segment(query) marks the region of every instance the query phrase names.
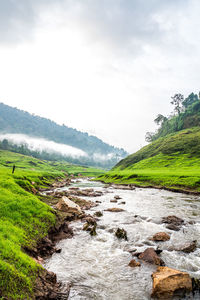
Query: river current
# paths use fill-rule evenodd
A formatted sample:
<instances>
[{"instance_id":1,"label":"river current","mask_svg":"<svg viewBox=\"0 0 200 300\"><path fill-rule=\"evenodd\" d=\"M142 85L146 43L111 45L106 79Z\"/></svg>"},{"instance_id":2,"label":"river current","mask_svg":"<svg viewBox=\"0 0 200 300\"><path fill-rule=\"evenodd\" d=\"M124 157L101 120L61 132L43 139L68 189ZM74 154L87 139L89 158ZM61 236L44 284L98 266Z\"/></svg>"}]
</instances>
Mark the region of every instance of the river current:
<instances>
[{"instance_id":1,"label":"river current","mask_svg":"<svg viewBox=\"0 0 200 300\"><path fill-rule=\"evenodd\" d=\"M73 229L74 233L74 238L63 240L58 243L57 247L62 249L61 253L56 253L50 258L45 261L44 267L56 273L58 280L65 284L71 284L69 299L78 300L144 300L151 299L152 281L151 274L156 270L155 266L142 262L140 267L132 268L128 266L132 256L129 251L135 250L140 253L149 247L159 248L163 250L160 256L168 267L187 272L193 277L200 278L200 197L171 192L163 190L137 188L134 190L129 190L115 189L111 187L105 187L102 183L85 180L79 180L71 185L82 189L89 188L93 188L97 191L103 191L103 196L93 198L81 197L93 201L102 201L98 205L87 212L92 215L97 211L103 211L103 216L99 218L97 225L97 236L92 237L87 232L82 230L83 225L82 221L74 222L70 225ZM160 219L170 215L175 215L185 220L185 225L181 227L181 231L174 231L167 229ZM172 250L194 240L197 240L197 249L193 252L189 254ZM154 242L148 239L156 233L163 231L170 234L170 240L165 242ZM127 231L128 241L117 239L114 233L118 227L123 228ZM114 207L123 208L124 212L111 212L103 210ZM114 199L114 195L119 195L122 199L118 200L118 203L111 203L110 200ZM186 299L200 299L200 295L188 295ZM119 204L124 200L126 204Z\"/></svg>"}]
</instances>

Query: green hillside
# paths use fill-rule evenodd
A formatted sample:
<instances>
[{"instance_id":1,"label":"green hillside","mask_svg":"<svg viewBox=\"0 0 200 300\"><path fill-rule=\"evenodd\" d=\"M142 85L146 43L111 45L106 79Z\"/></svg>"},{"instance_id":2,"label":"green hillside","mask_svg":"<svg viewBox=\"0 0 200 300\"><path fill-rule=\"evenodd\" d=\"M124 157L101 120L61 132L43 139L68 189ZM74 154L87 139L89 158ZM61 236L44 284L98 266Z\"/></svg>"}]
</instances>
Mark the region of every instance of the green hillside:
<instances>
[{"instance_id":1,"label":"green hillside","mask_svg":"<svg viewBox=\"0 0 200 300\"><path fill-rule=\"evenodd\" d=\"M158 125L158 129L154 133L150 132L147 132L146 137L146 141L151 142L161 137L164 137L171 133L177 132L185 129L200 126L200 93L199 95L192 93L185 98L182 94L176 94L170 99L172 99L170 103L173 105L173 112L168 116L163 116L162 114L158 114L154 121Z\"/></svg>"},{"instance_id":2,"label":"green hillside","mask_svg":"<svg viewBox=\"0 0 200 300\"><path fill-rule=\"evenodd\" d=\"M40 195L35 193L40 187L46 187L56 179L62 179L67 174L76 174L80 173L89 176L100 175L102 171L96 169L73 165L62 162L49 162L36 159L32 157L22 155L0 150L0 243L0 299L33 299L32 294L35 280L41 267L29 256L22 250L26 246L30 248L35 247L37 241L46 235L50 227L54 225L56 221L56 217L50 206L40 200L47 202L49 198L45 199ZM12 168L14 164L16 167L14 174L12 174Z\"/></svg>"},{"instance_id":3,"label":"green hillside","mask_svg":"<svg viewBox=\"0 0 200 300\"><path fill-rule=\"evenodd\" d=\"M141 162L141 160L145 160L153 157L157 155L162 154L167 156L167 166L163 161L162 166L163 167L173 167L174 162L176 165L176 160L179 155L186 154L191 158L195 157L196 158L200 157L200 127L192 128L168 135L168 136L160 138L148 145L142 148L142 149L120 161L114 168L115 169L117 168L121 170L126 168L130 169L135 168L137 163ZM182 162L188 166L189 161L185 160L187 161ZM157 167L161 167L160 163L158 162ZM151 163L149 159L148 167ZM158 160L155 157L154 160ZM176 159L173 158L176 157Z\"/></svg>"},{"instance_id":4,"label":"green hillside","mask_svg":"<svg viewBox=\"0 0 200 300\"><path fill-rule=\"evenodd\" d=\"M143 148L137 152L120 161L111 171L101 176L99 179L105 182L126 183L131 183L142 186L148 186L150 185L170 188L194 190L200 191L200 126L177 132L158 139Z\"/></svg>"}]
</instances>

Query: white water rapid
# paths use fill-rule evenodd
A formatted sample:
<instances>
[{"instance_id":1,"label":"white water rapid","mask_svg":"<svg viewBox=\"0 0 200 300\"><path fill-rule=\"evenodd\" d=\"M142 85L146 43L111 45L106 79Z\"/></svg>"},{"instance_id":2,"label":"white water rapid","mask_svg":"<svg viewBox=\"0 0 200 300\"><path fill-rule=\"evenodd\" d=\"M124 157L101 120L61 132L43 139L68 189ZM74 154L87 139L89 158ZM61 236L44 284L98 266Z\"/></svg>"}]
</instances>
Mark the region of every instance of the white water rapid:
<instances>
[{"instance_id":1,"label":"white water rapid","mask_svg":"<svg viewBox=\"0 0 200 300\"><path fill-rule=\"evenodd\" d=\"M56 246L62 249L61 253L56 253L50 258L45 261L44 267L56 273L58 280L64 284L69 283L71 284L69 299L78 300L142 300L151 299L152 281L151 274L156 270L155 266L142 262L141 267L133 268L128 266L132 256L129 251L135 249L139 252L143 251L148 247L161 248L163 251L160 256L168 267L188 272L193 277L200 278L200 197L176 193L163 190L137 188L134 190L127 190L115 189L111 187L107 188L102 184L98 182L91 182L87 180L83 180L80 182L74 182L73 186L79 187L83 189L88 187L103 191L103 196L92 198L82 197L93 201L102 201L99 205L88 211L91 215L96 211L103 211L103 216L99 218L97 225L97 236L91 237L89 233L82 230L83 224L81 221L74 222L70 225L73 229L74 233L74 238L63 240ZM166 228L166 224L162 224L161 219L170 215L175 215L184 219L186 224L182 226L180 231L173 231ZM197 240L197 249L193 252L188 254L178 251L172 251L172 248L180 246L189 241ZM169 241L156 243L148 239L161 230L170 234L171 237ZM117 239L114 233L118 227L123 228L127 231L128 241ZM104 210L113 207L123 208L124 212L109 212ZM115 203L109 202L115 195L119 195L122 199ZM200 299L199 295L189 295L186 299ZM123 201L127 202L124 204L118 204Z\"/></svg>"}]
</instances>

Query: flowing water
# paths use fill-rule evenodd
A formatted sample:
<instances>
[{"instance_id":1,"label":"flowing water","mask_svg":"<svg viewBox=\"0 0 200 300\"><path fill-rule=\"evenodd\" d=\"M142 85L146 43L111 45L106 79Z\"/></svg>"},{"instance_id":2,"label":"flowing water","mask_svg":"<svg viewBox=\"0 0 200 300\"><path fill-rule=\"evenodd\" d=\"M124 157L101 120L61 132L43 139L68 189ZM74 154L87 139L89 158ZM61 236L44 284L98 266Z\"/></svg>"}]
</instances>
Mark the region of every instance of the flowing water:
<instances>
[{"instance_id":1,"label":"flowing water","mask_svg":"<svg viewBox=\"0 0 200 300\"><path fill-rule=\"evenodd\" d=\"M70 224L74 231L74 238L63 240L56 246L63 249L61 253L55 253L50 259L46 260L44 265L47 269L56 273L58 280L64 284L69 283L71 284L69 299L80 300L104 300L127 300L131 299L136 300L140 300L151 299L152 282L151 275L156 269L155 266L142 262L140 267L132 268L128 266L132 256L129 251L135 249L139 252L144 251L147 247L151 247L163 249L161 256L167 266L169 267L188 272L192 277L200 278L200 201L200 197L176 193L163 190L137 188L134 190L127 190L115 189L111 187L107 188L102 184L98 182L91 182L87 180L81 180L72 184L82 189L90 187L104 192L102 196L93 198L81 197L86 199L101 202L98 206L91 209L88 213L92 214L96 211L103 211L103 216L99 218L97 226L97 236L92 237L86 232L82 230L83 225L80 221ZM170 215L175 215L182 218L186 221L186 225L182 226L180 231L173 231L166 229L165 224L161 224L161 218ZM188 254L178 251L172 251L173 246L175 248L193 240L197 240L197 249L193 252ZM154 242L148 239L161 230L170 234L171 238L166 242ZM127 231L128 241L117 239L114 233L118 227L123 228ZM104 210L113 207L123 208L124 212L109 212ZM115 203L109 202L115 195L119 195L122 199ZM199 295L190 295L185 299L200 299ZM127 202L124 204L118 204L123 201Z\"/></svg>"}]
</instances>

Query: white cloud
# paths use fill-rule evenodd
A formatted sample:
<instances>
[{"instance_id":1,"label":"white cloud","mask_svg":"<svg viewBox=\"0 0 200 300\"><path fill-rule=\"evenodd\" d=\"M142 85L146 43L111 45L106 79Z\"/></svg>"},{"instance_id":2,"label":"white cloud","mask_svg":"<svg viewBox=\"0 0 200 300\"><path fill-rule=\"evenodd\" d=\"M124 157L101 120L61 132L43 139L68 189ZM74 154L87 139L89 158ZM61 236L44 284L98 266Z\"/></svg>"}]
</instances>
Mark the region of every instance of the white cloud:
<instances>
[{"instance_id":1,"label":"white cloud","mask_svg":"<svg viewBox=\"0 0 200 300\"><path fill-rule=\"evenodd\" d=\"M92 0L64 0L52 1L24 0L19 2L15 0L12 7L8 5L6 10L1 9L0 34L5 26L9 31L7 33L8 45L5 39L0 39L0 80L1 84L0 95L0 101L5 103L54 120L60 124L64 123L69 126L94 134L113 145L123 147L131 152L136 150L144 144L145 132L155 130L153 120L158 113L169 114L172 109L170 105L170 97L177 92L188 94L193 91L198 92L199 87L200 43L198 39L200 28L198 12L200 7L200 2L196 0L171 0L167 1L159 0L108 0L104 1ZM11 20L15 20L20 26L14 27ZM12 4L10 0L4 3ZM16 40L14 36L21 37Z\"/></svg>"}]
</instances>

